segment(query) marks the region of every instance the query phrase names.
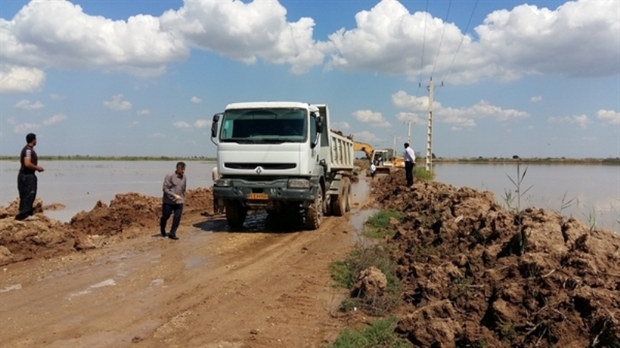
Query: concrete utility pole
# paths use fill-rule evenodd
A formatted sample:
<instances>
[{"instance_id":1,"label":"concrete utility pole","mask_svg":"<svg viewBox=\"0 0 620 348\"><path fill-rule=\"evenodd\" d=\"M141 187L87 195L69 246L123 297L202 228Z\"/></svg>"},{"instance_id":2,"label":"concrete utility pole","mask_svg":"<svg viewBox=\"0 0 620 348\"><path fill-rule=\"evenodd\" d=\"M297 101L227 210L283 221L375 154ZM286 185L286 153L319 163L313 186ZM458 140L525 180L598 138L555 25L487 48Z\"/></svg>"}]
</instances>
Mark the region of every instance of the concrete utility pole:
<instances>
[{"instance_id":1,"label":"concrete utility pole","mask_svg":"<svg viewBox=\"0 0 620 348\"><path fill-rule=\"evenodd\" d=\"M433 111L433 101L434 87L433 82L431 76L428 88L429 93L428 116L427 141L426 158L426 171L432 171L432 133Z\"/></svg>"},{"instance_id":2,"label":"concrete utility pole","mask_svg":"<svg viewBox=\"0 0 620 348\"><path fill-rule=\"evenodd\" d=\"M408 134L407 141L410 145L411 143L411 125L412 121L410 120L407 121L408 129Z\"/></svg>"},{"instance_id":3,"label":"concrete utility pole","mask_svg":"<svg viewBox=\"0 0 620 348\"><path fill-rule=\"evenodd\" d=\"M393 135L393 152L392 156L396 157L396 135Z\"/></svg>"}]
</instances>

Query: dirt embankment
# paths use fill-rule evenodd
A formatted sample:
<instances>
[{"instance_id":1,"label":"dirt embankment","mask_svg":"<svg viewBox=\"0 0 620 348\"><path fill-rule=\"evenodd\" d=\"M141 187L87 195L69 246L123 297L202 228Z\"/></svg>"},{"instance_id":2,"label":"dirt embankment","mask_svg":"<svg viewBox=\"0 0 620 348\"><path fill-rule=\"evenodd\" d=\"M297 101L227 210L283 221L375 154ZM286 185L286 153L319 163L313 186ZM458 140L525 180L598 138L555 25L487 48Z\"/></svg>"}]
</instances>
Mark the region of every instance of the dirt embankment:
<instances>
[{"instance_id":1,"label":"dirt embankment","mask_svg":"<svg viewBox=\"0 0 620 348\"><path fill-rule=\"evenodd\" d=\"M562 217L559 213L531 208L517 214L498 205L491 193L437 183L416 182L413 190L406 188L403 172L375 181L376 200L386 208L404 212L405 216L395 236L388 242L395 245L395 258L398 264L398 276L404 284L403 307L406 313L399 316L397 331L417 347L566 347L620 347L620 235L605 229L590 229L578 220Z\"/></svg>"},{"instance_id":2,"label":"dirt embankment","mask_svg":"<svg viewBox=\"0 0 620 348\"><path fill-rule=\"evenodd\" d=\"M34 204L37 221L15 221L14 217L18 210L18 199L6 207L0 206L0 266L29 259L50 257L76 251L97 248L120 239L131 238L140 235L158 233L159 220L161 209L161 198L145 196L137 193L116 194L109 205L101 201L97 202L92 210L78 213L67 223L62 223L41 214L44 210L60 208L58 204L44 206L39 198ZM210 189L199 188L187 191L183 217L190 216L212 211L212 193Z\"/></svg>"}]
</instances>

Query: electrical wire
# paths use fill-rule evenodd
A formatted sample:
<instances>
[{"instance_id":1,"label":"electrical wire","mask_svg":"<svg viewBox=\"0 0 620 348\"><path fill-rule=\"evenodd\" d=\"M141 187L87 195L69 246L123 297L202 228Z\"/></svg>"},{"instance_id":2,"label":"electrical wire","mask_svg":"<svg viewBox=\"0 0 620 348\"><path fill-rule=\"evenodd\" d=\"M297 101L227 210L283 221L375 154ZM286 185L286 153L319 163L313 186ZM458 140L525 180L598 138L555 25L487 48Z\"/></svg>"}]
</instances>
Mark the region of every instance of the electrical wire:
<instances>
[{"instance_id":1,"label":"electrical wire","mask_svg":"<svg viewBox=\"0 0 620 348\"><path fill-rule=\"evenodd\" d=\"M447 12L446 15L444 22L444 26L442 32L438 49L436 57L431 74L431 79L433 75L436 67L440 52L446 27L447 27L447 22L449 17L451 6L452 0L449 1Z\"/></svg>"},{"instance_id":2,"label":"electrical wire","mask_svg":"<svg viewBox=\"0 0 620 348\"><path fill-rule=\"evenodd\" d=\"M426 3L425 13L424 18L424 26L423 43L422 50L421 65L419 75L419 86L421 86L421 77L424 65L425 44L426 28L426 20L429 14L428 11L428 5L429 1L427 0Z\"/></svg>"},{"instance_id":3,"label":"electrical wire","mask_svg":"<svg viewBox=\"0 0 620 348\"><path fill-rule=\"evenodd\" d=\"M476 0L473 8L471 13L466 27L464 31L464 34L455 53L449 68L444 76L441 80L442 84L447 77L450 73L458 53L461 47L464 40L466 34L470 25L475 11L478 3L478 0Z\"/></svg>"}]
</instances>

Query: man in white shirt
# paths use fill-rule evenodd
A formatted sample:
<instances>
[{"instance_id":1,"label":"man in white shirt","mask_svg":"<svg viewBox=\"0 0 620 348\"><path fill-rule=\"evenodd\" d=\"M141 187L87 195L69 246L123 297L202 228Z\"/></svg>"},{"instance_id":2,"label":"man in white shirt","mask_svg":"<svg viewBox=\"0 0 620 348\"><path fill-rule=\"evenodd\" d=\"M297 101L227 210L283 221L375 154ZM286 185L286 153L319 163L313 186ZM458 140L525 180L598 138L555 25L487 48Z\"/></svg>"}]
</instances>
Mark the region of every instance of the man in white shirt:
<instances>
[{"instance_id":1,"label":"man in white shirt","mask_svg":"<svg viewBox=\"0 0 620 348\"><path fill-rule=\"evenodd\" d=\"M374 163L372 163L370 167L371 177L372 178L374 179L376 171L376 167Z\"/></svg>"},{"instance_id":2,"label":"man in white shirt","mask_svg":"<svg viewBox=\"0 0 620 348\"><path fill-rule=\"evenodd\" d=\"M405 168L406 174L407 186L410 187L413 185L413 169L415 165L415 158L416 158L414 150L409 146L409 143L404 143L405 151Z\"/></svg>"}]
</instances>

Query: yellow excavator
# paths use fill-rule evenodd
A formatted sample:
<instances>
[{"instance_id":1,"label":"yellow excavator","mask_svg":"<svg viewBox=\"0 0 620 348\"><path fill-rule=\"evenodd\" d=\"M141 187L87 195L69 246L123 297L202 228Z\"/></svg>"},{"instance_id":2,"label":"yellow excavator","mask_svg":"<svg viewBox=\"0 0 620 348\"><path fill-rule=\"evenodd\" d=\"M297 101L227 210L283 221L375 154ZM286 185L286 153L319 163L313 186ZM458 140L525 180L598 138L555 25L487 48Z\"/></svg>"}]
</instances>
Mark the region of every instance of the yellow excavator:
<instances>
[{"instance_id":1,"label":"yellow excavator","mask_svg":"<svg viewBox=\"0 0 620 348\"><path fill-rule=\"evenodd\" d=\"M376 150L369 144L361 142L354 142L354 151L363 151L366 155L371 164L375 164L377 174L388 174L395 168L404 168L404 158L394 156L393 150Z\"/></svg>"}]
</instances>

